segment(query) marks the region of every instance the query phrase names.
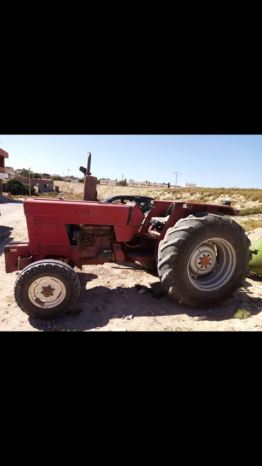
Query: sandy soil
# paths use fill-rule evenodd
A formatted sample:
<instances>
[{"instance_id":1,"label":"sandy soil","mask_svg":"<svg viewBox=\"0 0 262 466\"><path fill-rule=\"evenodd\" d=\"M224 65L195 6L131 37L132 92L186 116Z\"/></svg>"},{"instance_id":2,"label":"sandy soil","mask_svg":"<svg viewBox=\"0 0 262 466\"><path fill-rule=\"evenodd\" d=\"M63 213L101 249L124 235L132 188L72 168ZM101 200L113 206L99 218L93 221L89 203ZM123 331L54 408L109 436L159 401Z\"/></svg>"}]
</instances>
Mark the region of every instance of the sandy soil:
<instances>
[{"instance_id":1,"label":"sandy soil","mask_svg":"<svg viewBox=\"0 0 262 466\"><path fill-rule=\"evenodd\" d=\"M21 213L21 217L13 222L11 236L3 241L0 245L0 270L1 274L0 293L0 331L59 331L63 330L90 331L224 331L243 331L247 330L258 331L262 330L262 277L251 276L247 278L243 288L239 289L234 295L217 306L207 310L199 309L192 309L170 300L162 288L157 276L148 273L138 264L109 264L93 266L85 266L82 271L75 269L79 276L82 287L81 297L76 305L65 316L54 319L42 320L29 317L21 311L16 304L13 293L13 287L19 271L6 275L3 251L3 247L13 239L18 240L27 240L27 232L25 218ZM245 320L234 319L234 314L240 307L250 311L250 317Z\"/></svg>"}]
</instances>

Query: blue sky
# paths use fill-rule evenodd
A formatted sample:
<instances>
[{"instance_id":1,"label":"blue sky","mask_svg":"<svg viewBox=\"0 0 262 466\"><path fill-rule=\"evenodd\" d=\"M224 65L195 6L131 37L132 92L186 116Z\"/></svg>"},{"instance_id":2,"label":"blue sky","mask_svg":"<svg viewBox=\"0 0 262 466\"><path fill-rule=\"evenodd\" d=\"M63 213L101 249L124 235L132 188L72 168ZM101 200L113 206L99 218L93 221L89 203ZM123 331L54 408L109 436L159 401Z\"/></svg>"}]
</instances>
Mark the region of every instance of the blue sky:
<instances>
[{"instance_id":1,"label":"blue sky","mask_svg":"<svg viewBox=\"0 0 262 466\"><path fill-rule=\"evenodd\" d=\"M136 181L167 182L175 184L176 177L172 172L177 171L182 173L178 178L178 185L184 182L195 183L200 187L219 187L262 188L262 135L31 135L0 135L0 147L9 153L9 159L5 161L7 166L11 166L16 169L29 167L36 172L44 172L64 176L68 174L81 177L79 170L80 165L86 166L87 152L92 152L92 164L91 171L94 176L121 180L123 175L127 180L132 179Z\"/></svg>"}]
</instances>

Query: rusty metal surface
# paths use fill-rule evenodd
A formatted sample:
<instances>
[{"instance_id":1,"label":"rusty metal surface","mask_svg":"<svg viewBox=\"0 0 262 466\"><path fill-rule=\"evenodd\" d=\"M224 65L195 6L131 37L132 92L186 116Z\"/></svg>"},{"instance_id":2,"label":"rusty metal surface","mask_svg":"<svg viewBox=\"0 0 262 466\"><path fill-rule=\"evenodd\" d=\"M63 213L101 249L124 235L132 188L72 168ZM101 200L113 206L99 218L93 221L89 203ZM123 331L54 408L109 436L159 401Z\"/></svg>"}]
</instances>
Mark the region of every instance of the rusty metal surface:
<instances>
[{"instance_id":1,"label":"rusty metal surface","mask_svg":"<svg viewBox=\"0 0 262 466\"><path fill-rule=\"evenodd\" d=\"M31 256L24 258L20 256L18 258L18 268L19 270L23 270L26 266L33 262L33 257Z\"/></svg>"},{"instance_id":2,"label":"rusty metal surface","mask_svg":"<svg viewBox=\"0 0 262 466\"><path fill-rule=\"evenodd\" d=\"M10 273L18 270L18 259L31 257L29 243L27 242L16 242L14 241L5 246L4 251L5 257L6 273Z\"/></svg>"},{"instance_id":3,"label":"rusty metal surface","mask_svg":"<svg viewBox=\"0 0 262 466\"><path fill-rule=\"evenodd\" d=\"M88 152L87 163L87 173L85 174L90 175L91 175L91 152Z\"/></svg>"},{"instance_id":4,"label":"rusty metal surface","mask_svg":"<svg viewBox=\"0 0 262 466\"><path fill-rule=\"evenodd\" d=\"M83 200L86 201L97 201L97 178L87 175L85 176L84 185L84 191Z\"/></svg>"}]
</instances>

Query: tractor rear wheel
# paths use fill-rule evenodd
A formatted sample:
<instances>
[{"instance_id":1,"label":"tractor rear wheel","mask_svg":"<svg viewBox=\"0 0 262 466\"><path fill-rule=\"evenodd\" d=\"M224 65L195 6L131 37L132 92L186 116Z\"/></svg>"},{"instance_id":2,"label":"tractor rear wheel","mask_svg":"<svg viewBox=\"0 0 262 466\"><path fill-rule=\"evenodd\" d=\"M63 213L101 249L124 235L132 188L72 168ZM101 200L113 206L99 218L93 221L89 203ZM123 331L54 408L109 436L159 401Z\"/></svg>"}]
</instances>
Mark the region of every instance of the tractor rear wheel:
<instances>
[{"instance_id":1,"label":"tractor rear wheel","mask_svg":"<svg viewBox=\"0 0 262 466\"><path fill-rule=\"evenodd\" d=\"M248 263L252 256L249 250L250 242L242 227L232 219L219 214L211 214L204 212L181 219L172 227L168 229L164 238L159 244L158 257L158 273L162 285L169 295L181 303L194 307L208 307L228 297L238 288L242 286L249 269Z\"/></svg>"},{"instance_id":2,"label":"tractor rear wheel","mask_svg":"<svg viewBox=\"0 0 262 466\"><path fill-rule=\"evenodd\" d=\"M16 301L21 310L32 317L50 318L62 315L75 304L79 297L80 293L80 282L78 277L74 270L68 264L55 260L47 259L32 263L23 269L16 280L14 287L14 292Z\"/></svg>"}]
</instances>

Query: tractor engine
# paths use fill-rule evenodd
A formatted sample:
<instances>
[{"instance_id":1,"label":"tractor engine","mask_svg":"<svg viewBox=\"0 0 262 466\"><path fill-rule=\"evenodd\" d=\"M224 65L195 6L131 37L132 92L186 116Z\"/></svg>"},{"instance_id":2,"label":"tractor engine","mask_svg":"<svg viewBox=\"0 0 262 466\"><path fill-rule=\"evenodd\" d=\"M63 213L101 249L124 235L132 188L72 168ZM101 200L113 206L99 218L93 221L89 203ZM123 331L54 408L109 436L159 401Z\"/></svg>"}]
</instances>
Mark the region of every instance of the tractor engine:
<instances>
[{"instance_id":1,"label":"tractor engine","mask_svg":"<svg viewBox=\"0 0 262 466\"><path fill-rule=\"evenodd\" d=\"M77 246L81 258L96 258L102 261L108 261L112 260L113 249L113 245L115 242L115 235L113 226L108 225L66 225L66 227L69 239L71 245Z\"/></svg>"}]
</instances>

